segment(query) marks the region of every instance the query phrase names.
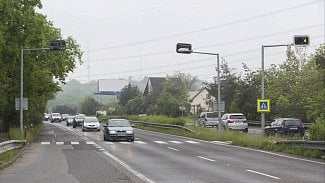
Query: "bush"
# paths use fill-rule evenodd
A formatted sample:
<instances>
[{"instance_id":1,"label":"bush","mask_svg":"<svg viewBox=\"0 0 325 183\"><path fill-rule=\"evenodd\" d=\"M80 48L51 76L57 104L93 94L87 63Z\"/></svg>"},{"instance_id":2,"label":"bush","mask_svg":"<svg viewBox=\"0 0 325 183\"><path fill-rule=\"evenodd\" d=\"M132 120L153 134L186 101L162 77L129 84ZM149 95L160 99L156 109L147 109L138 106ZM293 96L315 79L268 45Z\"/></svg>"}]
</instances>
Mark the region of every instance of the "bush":
<instances>
[{"instance_id":1,"label":"bush","mask_svg":"<svg viewBox=\"0 0 325 183\"><path fill-rule=\"evenodd\" d=\"M186 121L184 118L177 117L179 118L174 118L163 116L155 116L151 115L147 116L137 116L133 115L128 117L129 120L138 121L150 122L157 123L164 123L176 125L184 126Z\"/></svg>"},{"instance_id":2,"label":"bush","mask_svg":"<svg viewBox=\"0 0 325 183\"><path fill-rule=\"evenodd\" d=\"M316 122L309 127L310 137L311 140L321 141L325 141L325 119L320 118L316 119Z\"/></svg>"}]
</instances>

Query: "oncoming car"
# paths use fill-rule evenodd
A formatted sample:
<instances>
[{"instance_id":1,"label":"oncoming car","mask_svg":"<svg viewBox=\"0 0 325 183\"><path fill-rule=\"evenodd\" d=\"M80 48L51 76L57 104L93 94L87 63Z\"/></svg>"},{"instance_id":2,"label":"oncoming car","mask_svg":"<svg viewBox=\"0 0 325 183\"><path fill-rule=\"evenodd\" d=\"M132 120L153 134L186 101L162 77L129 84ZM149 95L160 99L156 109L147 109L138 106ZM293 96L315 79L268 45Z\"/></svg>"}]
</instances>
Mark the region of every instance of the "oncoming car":
<instances>
[{"instance_id":1,"label":"oncoming car","mask_svg":"<svg viewBox=\"0 0 325 183\"><path fill-rule=\"evenodd\" d=\"M123 140L134 141L134 131L130 124L128 120L124 119L109 119L107 123L104 126L103 134L105 142L106 141L119 140Z\"/></svg>"},{"instance_id":2,"label":"oncoming car","mask_svg":"<svg viewBox=\"0 0 325 183\"><path fill-rule=\"evenodd\" d=\"M66 126L69 126L73 124L74 116L68 116L66 122Z\"/></svg>"},{"instance_id":3,"label":"oncoming car","mask_svg":"<svg viewBox=\"0 0 325 183\"><path fill-rule=\"evenodd\" d=\"M83 122L82 127L82 131L86 131L91 130L100 131L100 126L99 121L97 117L86 117Z\"/></svg>"},{"instance_id":4,"label":"oncoming car","mask_svg":"<svg viewBox=\"0 0 325 183\"><path fill-rule=\"evenodd\" d=\"M75 115L73 122L73 128L76 128L78 126L82 126L82 124L86 116L83 114L77 114L79 115Z\"/></svg>"}]
</instances>

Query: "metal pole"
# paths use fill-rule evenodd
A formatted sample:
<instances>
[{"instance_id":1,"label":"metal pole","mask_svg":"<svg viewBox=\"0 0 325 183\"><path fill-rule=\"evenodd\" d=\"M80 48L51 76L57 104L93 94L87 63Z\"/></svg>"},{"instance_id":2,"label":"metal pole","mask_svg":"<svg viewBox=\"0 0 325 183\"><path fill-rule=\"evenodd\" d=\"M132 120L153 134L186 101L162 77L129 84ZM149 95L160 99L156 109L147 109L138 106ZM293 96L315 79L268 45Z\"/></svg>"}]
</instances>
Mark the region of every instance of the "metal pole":
<instances>
[{"instance_id":1,"label":"metal pole","mask_svg":"<svg viewBox=\"0 0 325 183\"><path fill-rule=\"evenodd\" d=\"M262 56L261 71L261 99L264 99L265 98L264 83L264 45L262 45ZM265 113L261 113L261 131L262 135L264 135L265 129Z\"/></svg>"},{"instance_id":2,"label":"metal pole","mask_svg":"<svg viewBox=\"0 0 325 183\"><path fill-rule=\"evenodd\" d=\"M21 49L21 71L20 75L21 73L20 80L20 129L22 134L24 134L23 123L23 53L24 49Z\"/></svg>"},{"instance_id":3,"label":"metal pole","mask_svg":"<svg viewBox=\"0 0 325 183\"><path fill-rule=\"evenodd\" d=\"M220 68L219 59L219 54L217 54L217 70L218 86L217 100L218 112L218 128L219 140L221 140L222 134L222 126L223 128L221 117L221 99L220 82L220 70L219 66Z\"/></svg>"}]
</instances>

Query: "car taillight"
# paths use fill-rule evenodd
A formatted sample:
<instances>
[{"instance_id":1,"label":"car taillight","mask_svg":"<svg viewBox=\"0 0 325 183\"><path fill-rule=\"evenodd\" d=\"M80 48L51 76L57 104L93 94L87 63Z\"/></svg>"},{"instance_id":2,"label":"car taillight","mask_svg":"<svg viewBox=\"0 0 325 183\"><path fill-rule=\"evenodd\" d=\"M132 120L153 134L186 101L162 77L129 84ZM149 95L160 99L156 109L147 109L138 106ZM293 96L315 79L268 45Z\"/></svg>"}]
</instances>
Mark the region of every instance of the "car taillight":
<instances>
[{"instance_id":1,"label":"car taillight","mask_svg":"<svg viewBox=\"0 0 325 183\"><path fill-rule=\"evenodd\" d=\"M227 123L234 123L234 121L228 120Z\"/></svg>"}]
</instances>

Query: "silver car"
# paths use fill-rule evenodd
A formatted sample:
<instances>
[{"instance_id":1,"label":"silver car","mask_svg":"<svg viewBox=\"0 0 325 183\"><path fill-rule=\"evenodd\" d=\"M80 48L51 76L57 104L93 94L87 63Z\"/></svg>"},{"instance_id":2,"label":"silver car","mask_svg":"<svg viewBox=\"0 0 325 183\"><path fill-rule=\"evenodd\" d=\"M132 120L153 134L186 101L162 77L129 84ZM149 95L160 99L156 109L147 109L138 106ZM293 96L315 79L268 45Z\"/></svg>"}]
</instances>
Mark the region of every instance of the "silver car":
<instances>
[{"instance_id":1,"label":"silver car","mask_svg":"<svg viewBox=\"0 0 325 183\"><path fill-rule=\"evenodd\" d=\"M218 125L218 113L216 112L202 112L199 117L197 121L200 126L204 126L205 127L209 126L214 127L214 126L217 127Z\"/></svg>"},{"instance_id":2,"label":"silver car","mask_svg":"<svg viewBox=\"0 0 325 183\"><path fill-rule=\"evenodd\" d=\"M97 117L85 117L85 118L82 124L82 131L86 131L91 130L100 131L100 126L99 121Z\"/></svg>"},{"instance_id":3,"label":"silver car","mask_svg":"<svg viewBox=\"0 0 325 183\"><path fill-rule=\"evenodd\" d=\"M222 120L225 128L228 129L236 130L240 130L246 133L248 132L248 126L246 117L241 113L227 113L222 116Z\"/></svg>"},{"instance_id":4,"label":"silver car","mask_svg":"<svg viewBox=\"0 0 325 183\"><path fill-rule=\"evenodd\" d=\"M107 123L102 127L104 127L103 132L104 140L106 141L111 140L109 141L116 140L123 140L134 141L134 131L130 124L128 120L124 119L109 119Z\"/></svg>"}]
</instances>

